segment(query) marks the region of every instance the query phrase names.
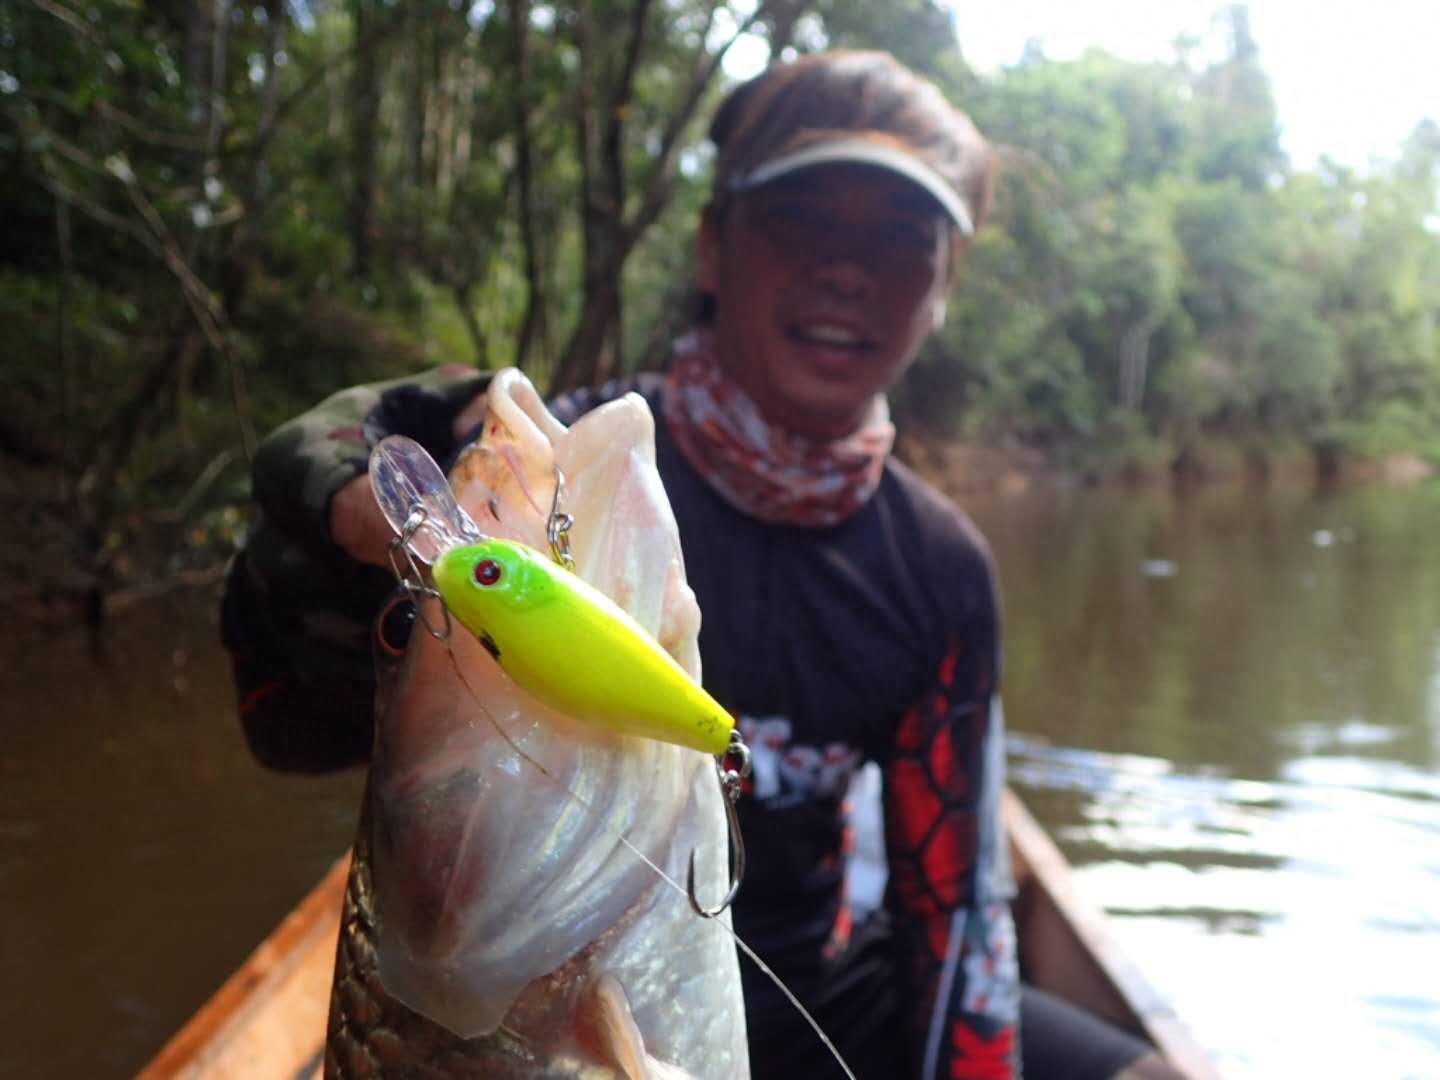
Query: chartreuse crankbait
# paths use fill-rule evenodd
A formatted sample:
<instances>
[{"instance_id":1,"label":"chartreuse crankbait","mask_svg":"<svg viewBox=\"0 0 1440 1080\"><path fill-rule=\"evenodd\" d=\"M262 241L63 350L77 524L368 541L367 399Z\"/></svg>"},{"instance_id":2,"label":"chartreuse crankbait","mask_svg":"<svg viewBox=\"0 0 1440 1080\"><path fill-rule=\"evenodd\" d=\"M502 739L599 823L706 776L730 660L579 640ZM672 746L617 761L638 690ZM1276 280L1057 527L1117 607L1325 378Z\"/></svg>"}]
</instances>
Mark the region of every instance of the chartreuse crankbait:
<instances>
[{"instance_id":1,"label":"chartreuse crankbait","mask_svg":"<svg viewBox=\"0 0 1440 1080\"><path fill-rule=\"evenodd\" d=\"M670 742L719 756L730 748L734 719L626 612L590 584L528 546L498 537L441 551L433 567L433 581L451 615L475 635L517 685L549 708L605 726L615 732Z\"/></svg>"},{"instance_id":2,"label":"chartreuse crankbait","mask_svg":"<svg viewBox=\"0 0 1440 1080\"><path fill-rule=\"evenodd\" d=\"M445 613L444 632L430 625L421 602L418 617L432 637L447 639L452 616L477 637L514 681L544 705L624 734L644 736L713 754L730 832L731 886L718 908L707 909L697 899L692 851L685 890L694 912L708 919L718 916L733 902L744 874L745 854L735 804L750 769L750 753L730 716L629 614L574 573L566 533L573 522L561 509L564 478L556 468L554 501L545 525L555 563L528 546L483 534L457 502L441 469L420 445L403 436L389 436L376 445L370 459L370 478L377 502L396 535L389 552L398 583L418 601L439 594ZM421 563L429 565L434 586L427 585Z\"/></svg>"}]
</instances>

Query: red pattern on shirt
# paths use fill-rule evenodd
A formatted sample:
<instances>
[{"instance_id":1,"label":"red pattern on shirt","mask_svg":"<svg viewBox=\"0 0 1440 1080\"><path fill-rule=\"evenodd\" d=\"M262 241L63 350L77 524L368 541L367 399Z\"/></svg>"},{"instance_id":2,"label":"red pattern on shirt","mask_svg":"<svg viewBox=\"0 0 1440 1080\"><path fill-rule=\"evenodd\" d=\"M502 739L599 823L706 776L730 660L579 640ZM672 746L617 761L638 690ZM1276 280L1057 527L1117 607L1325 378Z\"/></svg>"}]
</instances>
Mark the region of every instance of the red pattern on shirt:
<instances>
[{"instance_id":1,"label":"red pattern on shirt","mask_svg":"<svg viewBox=\"0 0 1440 1080\"><path fill-rule=\"evenodd\" d=\"M979 805L994 679L992 658L956 641L942 660L934 689L904 714L897 728L887 772L887 852L899 918L909 921L910 962L915 1014L921 1024L934 1013L941 975L948 955L955 951L963 966L965 951L954 935L965 931L953 918L956 911L973 905L979 842ZM1015 1028L994 1017L967 1014L960 1005L966 978L959 971L949 1001L944 1003L948 1032L941 1054L940 1075L957 1080L1010 1080L1016 1056Z\"/></svg>"},{"instance_id":2,"label":"red pattern on shirt","mask_svg":"<svg viewBox=\"0 0 1440 1080\"><path fill-rule=\"evenodd\" d=\"M956 1025L953 1029L953 1051L949 1073L951 1080L1011 1080L1017 1028L1011 1026L1002 1027L993 1037L986 1038L972 1028Z\"/></svg>"}]
</instances>

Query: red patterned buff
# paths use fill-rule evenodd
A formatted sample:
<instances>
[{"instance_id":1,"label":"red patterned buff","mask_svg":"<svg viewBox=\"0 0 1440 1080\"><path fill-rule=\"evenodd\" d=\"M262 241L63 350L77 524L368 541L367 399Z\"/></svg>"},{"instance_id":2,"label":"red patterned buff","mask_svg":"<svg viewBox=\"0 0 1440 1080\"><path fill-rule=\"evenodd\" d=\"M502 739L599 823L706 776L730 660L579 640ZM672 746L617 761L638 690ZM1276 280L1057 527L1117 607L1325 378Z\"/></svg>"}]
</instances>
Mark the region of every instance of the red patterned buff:
<instances>
[{"instance_id":1,"label":"red patterned buff","mask_svg":"<svg viewBox=\"0 0 1440 1080\"><path fill-rule=\"evenodd\" d=\"M767 523L817 527L832 526L854 515L876 491L895 436L885 397L877 395L867 418L856 432L837 440L817 440L791 433L765 420L749 396L720 371L709 332L696 329L676 343L672 365L664 387L662 405L666 422L683 456L727 502L746 514Z\"/></svg>"}]
</instances>

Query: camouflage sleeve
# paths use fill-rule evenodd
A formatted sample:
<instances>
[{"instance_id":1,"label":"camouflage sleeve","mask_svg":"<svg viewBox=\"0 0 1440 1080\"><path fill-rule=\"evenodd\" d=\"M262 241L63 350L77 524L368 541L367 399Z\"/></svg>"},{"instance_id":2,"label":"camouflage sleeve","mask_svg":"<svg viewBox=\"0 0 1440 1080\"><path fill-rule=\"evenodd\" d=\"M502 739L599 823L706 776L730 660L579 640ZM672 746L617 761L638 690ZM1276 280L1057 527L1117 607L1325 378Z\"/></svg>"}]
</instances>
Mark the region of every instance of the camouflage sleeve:
<instances>
[{"instance_id":1,"label":"camouflage sleeve","mask_svg":"<svg viewBox=\"0 0 1440 1080\"><path fill-rule=\"evenodd\" d=\"M257 448L252 472L254 496L268 519L315 557L326 562L337 557L330 539L328 517L330 500L348 481L365 472L370 447L384 435L399 433L415 438L441 461L452 452L454 440L449 426L462 407L484 389L488 378L472 368L452 365L405 378L344 389L272 432Z\"/></svg>"},{"instance_id":2,"label":"camouflage sleeve","mask_svg":"<svg viewBox=\"0 0 1440 1080\"><path fill-rule=\"evenodd\" d=\"M264 765L283 770L322 771L363 761L369 754L374 690L370 627L393 582L387 571L348 560L329 540L328 503L341 486L366 470L370 446L387 434L409 434L441 460L453 450L452 424L460 409L484 389L486 378L472 369L451 367L396 381L344 390L267 436L257 452L254 468L254 491L262 512L227 577L221 615L222 637L231 658L241 721L251 751Z\"/></svg>"}]
</instances>

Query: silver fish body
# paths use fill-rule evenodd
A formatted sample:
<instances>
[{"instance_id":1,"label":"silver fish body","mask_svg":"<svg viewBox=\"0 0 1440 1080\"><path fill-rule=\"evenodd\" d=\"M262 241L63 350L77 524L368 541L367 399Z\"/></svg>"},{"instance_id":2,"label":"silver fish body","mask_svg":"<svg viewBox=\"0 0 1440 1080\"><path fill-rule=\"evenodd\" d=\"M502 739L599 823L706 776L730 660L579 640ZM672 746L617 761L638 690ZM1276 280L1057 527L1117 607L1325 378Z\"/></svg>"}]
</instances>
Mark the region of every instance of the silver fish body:
<instances>
[{"instance_id":1,"label":"silver fish body","mask_svg":"<svg viewBox=\"0 0 1440 1080\"><path fill-rule=\"evenodd\" d=\"M688 748L617 735L538 705L508 679L482 644L456 626L445 642L417 627L397 671L381 680L375 751L342 922L326 1056L326 1076L748 1077L748 1060L738 966L727 919L702 921L677 887L694 850L702 899L724 895L728 871L726 818L710 758ZM547 548L545 523L562 474L577 572L629 611L697 678L699 613L685 578L676 527L654 466L653 421L643 400L630 396L594 411L568 430L551 418L524 376L506 371L492 381L484 438L451 474L456 496L484 532ZM437 608L426 613L431 626L444 625ZM669 876L666 882L636 851Z\"/></svg>"}]
</instances>

